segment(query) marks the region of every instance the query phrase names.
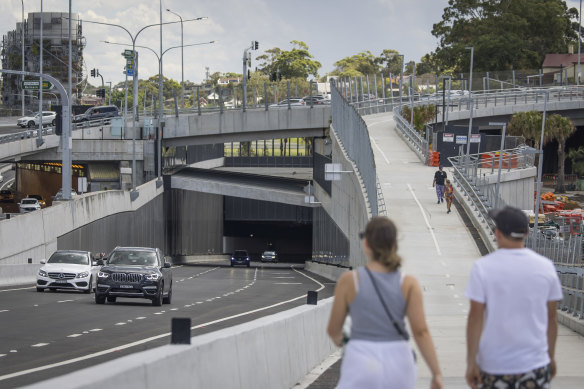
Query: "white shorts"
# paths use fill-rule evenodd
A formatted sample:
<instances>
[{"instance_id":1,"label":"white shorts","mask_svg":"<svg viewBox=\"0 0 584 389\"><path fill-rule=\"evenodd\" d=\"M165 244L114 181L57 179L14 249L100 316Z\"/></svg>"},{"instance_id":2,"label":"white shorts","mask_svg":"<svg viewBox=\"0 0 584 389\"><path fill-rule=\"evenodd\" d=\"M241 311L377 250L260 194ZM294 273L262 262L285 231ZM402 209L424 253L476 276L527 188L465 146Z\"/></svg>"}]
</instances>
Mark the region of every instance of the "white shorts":
<instances>
[{"instance_id":1,"label":"white shorts","mask_svg":"<svg viewBox=\"0 0 584 389\"><path fill-rule=\"evenodd\" d=\"M337 389L352 389L356 388L379 389L393 388L398 389L413 389L415 385L417 370L412 351L408 342L403 341L379 342L351 339L346 346L341 366L340 378Z\"/></svg>"}]
</instances>

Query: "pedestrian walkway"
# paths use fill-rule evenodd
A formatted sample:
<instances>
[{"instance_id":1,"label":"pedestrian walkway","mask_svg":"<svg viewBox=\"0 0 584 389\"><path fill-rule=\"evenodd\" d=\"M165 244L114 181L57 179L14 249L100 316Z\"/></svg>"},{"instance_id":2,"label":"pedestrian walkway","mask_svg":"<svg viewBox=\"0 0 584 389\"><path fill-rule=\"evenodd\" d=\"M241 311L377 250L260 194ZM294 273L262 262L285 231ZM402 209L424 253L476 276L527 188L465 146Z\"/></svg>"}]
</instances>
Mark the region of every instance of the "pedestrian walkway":
<instances>
[{"instance_id":1,"label":"pedestrian walkway","mask_svg":"<svg viewBox=\"0 0 584 389\"><path fill-rule=\"evenodd\" d=\"M450 214L446 214L446 203L438 204L432 182L436 168L425 166L396 133L393 114L378 114L364 117L369 129L379 180L382 188L389 217L395 221L399 229L399 252L403 259L403 271L417 277L423 288L425 310L429 327L435 343L444 378L445 388L467 388L464 378L466 366L466 348L465 337L468 302L464 294L472 264L481 255L457 208L453 207ZM556 360L558 364L558 376L553 382L553 386L562 389L583 388L584 370L581 365L584 360L584 337L560 325L556 351ZM303 382L303 387L314 389L334 388L339 367L338 361L331 365L329 360L329 367L312 383ZM417 388L429 388L431 375L425 364L419 359ZM450 177L450 169L445 169Z\"/></svg>"}]
</instances>

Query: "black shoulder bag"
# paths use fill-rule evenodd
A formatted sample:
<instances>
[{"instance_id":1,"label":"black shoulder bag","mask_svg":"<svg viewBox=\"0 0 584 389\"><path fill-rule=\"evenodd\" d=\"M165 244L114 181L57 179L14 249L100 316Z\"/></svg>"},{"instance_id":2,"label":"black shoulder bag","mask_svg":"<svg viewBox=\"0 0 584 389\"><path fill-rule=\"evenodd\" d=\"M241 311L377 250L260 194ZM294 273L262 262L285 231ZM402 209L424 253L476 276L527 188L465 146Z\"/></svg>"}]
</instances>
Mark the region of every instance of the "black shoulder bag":
<instances>
[{"instance_id":1,"label":"black shoulder bag","mask_svg":"<svg viewBox=\"0 0 584 389\"><path fill-rule=\"evenodd\" d=\"M398 334L404 338L404 340L409 341L409 337L405 331L400 328L400 327L394 319L384 301L376 283L373 276L368 268L364 267L368 274L371 280L375 290L379 298L386 313L393 325ZM418 360L414 350L412 349L414 361Z\"/></svg>"}]
</instances>

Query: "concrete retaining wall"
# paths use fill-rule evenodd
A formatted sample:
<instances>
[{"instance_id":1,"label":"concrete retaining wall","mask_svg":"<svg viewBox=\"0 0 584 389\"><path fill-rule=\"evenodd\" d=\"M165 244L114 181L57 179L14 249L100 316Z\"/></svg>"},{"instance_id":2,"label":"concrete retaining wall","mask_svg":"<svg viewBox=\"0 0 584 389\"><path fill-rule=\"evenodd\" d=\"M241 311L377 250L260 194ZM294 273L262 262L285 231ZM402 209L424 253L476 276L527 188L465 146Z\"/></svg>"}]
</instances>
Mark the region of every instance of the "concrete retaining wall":
<instances>
[{"instance_id":1,"label":"concrete retaining wall","mask_svg":"<svg viewBox=\"0 0 584 389\"><path fill-rule=\"evenodd\" d=\"M110 215L137 210L163 193L163 186L157 188L154 180L136 188L140 193L139 197L132 203L129 191L115 190L85 194L77 197L72 201L56 203L53 206L37 211L0 221L0 265L13 264L26 264L29 258L33 258L33 263L39 263L41 259L49 257L57 248L57 238L85 225Z\"/></svg>"},{"instance_id":2,"label":"concrete retaining wall","mask_svg":"<svg viewBox=\"0 0 584 389\"><path fill-rule=\"evenodd\" d=\"M309 271L316 274L333 281L337 281L341 275L350 269L340 267L313 262L305 262L305 270Z\"/></svg>"},{"instance_id":3,"label":"concrete retaining wall","mask_svg":"<svg viewBox=\"0 0 584 389\"><path fill-rule=\"evenodd\" d=\"M98 389L119 387L127 389L194 388L242 388L289 389L336 349L325 333L332 303L332 297L318 302L317 306L306 305L239 325L192 338L191 345L169 345L130 355L59 377L25 387L25 388Z\"/></svg>"},{"instance_id":4,"label":"concrete retaining wall","mask_svg":"<svg viewBox=\"0 0 584 389\"><path fill-rule=\"evenodd\" d=\"M39 270L41 266L40 264L15 264L11 265L0 265L0 286L8 286L15 285L32 284L36 282L36 277Z\"/></svg>"}]
</instances>

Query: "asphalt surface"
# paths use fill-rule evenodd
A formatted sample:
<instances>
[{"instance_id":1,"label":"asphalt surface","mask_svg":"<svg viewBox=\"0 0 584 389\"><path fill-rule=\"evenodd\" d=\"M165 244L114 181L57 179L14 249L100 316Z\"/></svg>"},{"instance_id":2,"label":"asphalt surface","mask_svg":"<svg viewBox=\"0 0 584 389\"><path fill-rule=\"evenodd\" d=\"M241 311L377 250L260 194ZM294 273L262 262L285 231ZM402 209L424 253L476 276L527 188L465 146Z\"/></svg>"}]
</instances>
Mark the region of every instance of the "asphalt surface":
<instances>
[{"instance_id":1,"label":"asphalt surface","mask_svg":"<svg viewBox=\"0 0 584 389\"><path fill-rule=\"evenodd\" d=\"M0 387L7 389L37 382L129 354L170 343L171 317L191 317L191 337L239 324L305 304L307 290L319 290L318 299L330 297L334 291L334 285L321 277L304 271L302 265L270 264L254 263L251 268L239 267L234 268L200 264L196 266L185 265L173 267L173 299L171 304L156 308L146 299L119 299L115 304L95 305L94 296L75 292L49 292L39 293L30 285L18 287L0 288Z\"/></svg>"}]
</instances>

